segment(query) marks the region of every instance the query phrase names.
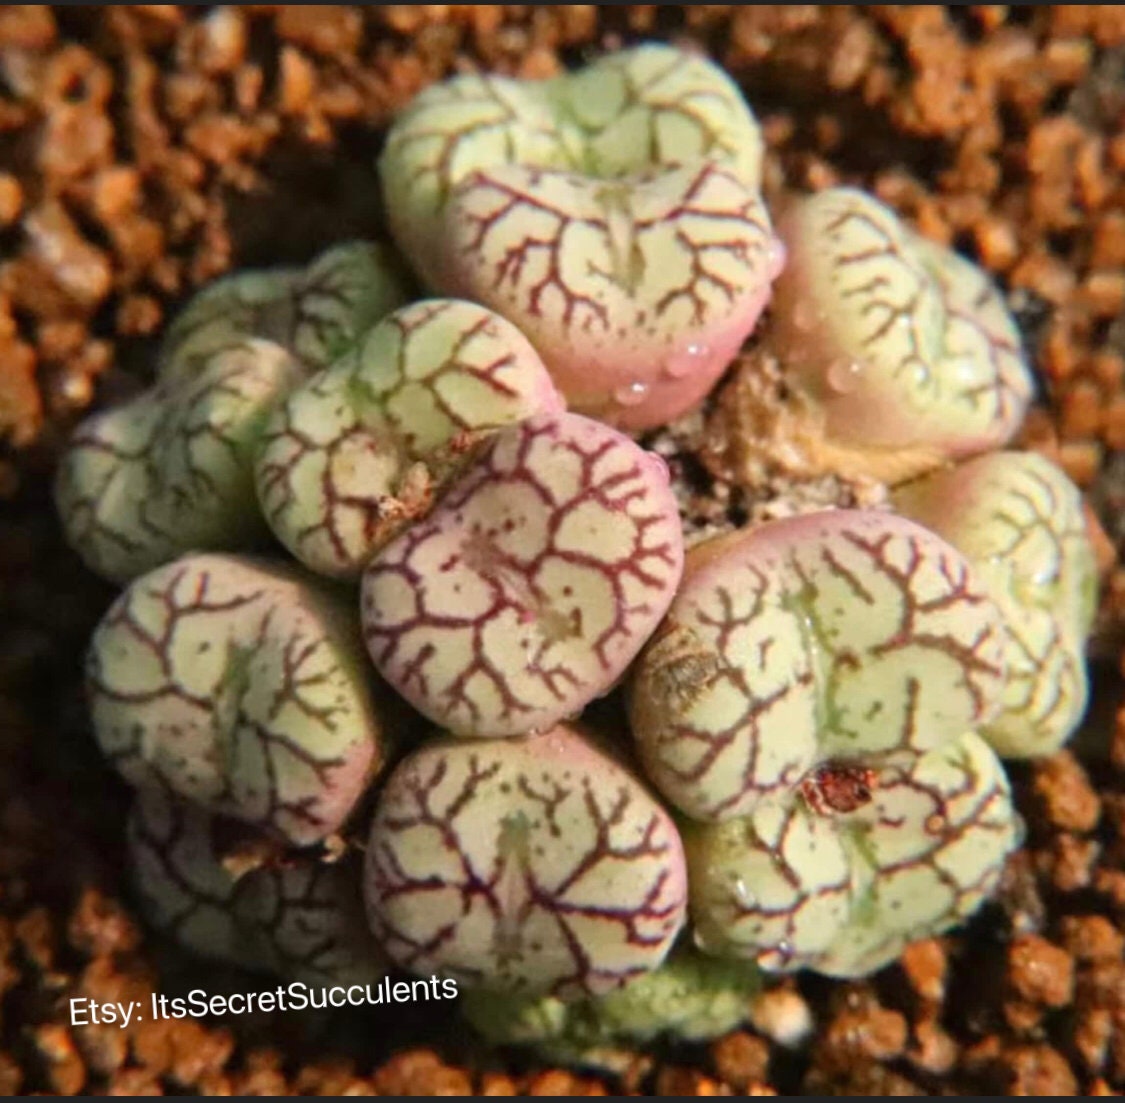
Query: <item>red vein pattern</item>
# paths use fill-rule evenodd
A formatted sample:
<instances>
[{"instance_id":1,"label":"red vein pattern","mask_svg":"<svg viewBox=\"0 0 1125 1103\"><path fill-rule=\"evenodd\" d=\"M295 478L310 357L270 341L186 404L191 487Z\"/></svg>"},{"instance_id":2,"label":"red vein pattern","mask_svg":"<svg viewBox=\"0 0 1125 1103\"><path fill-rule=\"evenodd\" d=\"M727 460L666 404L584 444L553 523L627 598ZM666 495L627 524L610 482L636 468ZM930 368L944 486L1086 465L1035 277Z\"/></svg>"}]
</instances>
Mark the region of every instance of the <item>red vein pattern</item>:
<instances>
[{"instance_id":1,"label":"red vein pattern","mask_svg":"<svg viewBox=\"0 0 1125 1103\"><path fill-rule=\"evenodd\" d=\"M231 870L223 844L224 825L194 806L176 800L162 787L139 790L127 825L132 876L148 922L198 954L310 983L361 983L378 979L384 971L383 960L363 919L359 871L351 860L329 865L308 857L287 857L265 863L240 874Z\"/></svg>"},{"instance_id":2,"label":"red vein pattern","mask_svg":"<svg viewBox=\"0 0 1125 1103\"><path fill-rule=\"evenodd\" d=\"M380 944L396 963L423 976L435 972L512 994L550 992L567 1000L605 993L662 962L684 920L686 883L681 842L669 816L628 773L571 729L561 727L527 739L468 742L446 739L414 753L395 770L380 797L366 851L365 890L369 918Z\"/></svg>"},{"instance_id":3,"label":"red vein pattern","mask_svg":"<svg viewBox=\"0 0 1125 1103\"><path fill-rule=\"evenodd\" d=\"M298 359L307 375L319 371L351 347L364 331L409 298L407 288L389 249L379 243L351 242L332 247L317 257L307 268L282 268L242 271L216 281L199 291L174 319L161 344L157 377L165 383L191 378L212 355L233 343L253 336L278 343Z\"/></svg>"},{"instance_id":4,"label":"red vein pattern","mask_svg":"<svg viewBox=\"0 0 1125 1103\"><path fill-rule=\"evenodd\" d=\"M470 173L457 187L448 206L450 286L500 312L526 333L548 364L557 383L573 408L634 429L661 423L698 402L718 378L759 317L781 259L761 197L726 166L706 161L617 184L600 182L581 175L509 165Z\"/></svg>"},{"instance_id":5,"label":"red vein pattern","mask_svg":"<svg viewBox=\"0 0 1125 1103\"><path fill-rule=\"evenodd\" d=\"M1084 714L1089 694L1084 647L1093 621L1096 571L1081 495L1063 472L1044 457L1029 453L1004 452L982 456L908 484L895 492L896 507L947 539L968 557L1004 614L1007 675L1002 710L981 732L1004 757L1029 757L1053 752L1071 735Z\"/></svg>"},{"instance_id":6,"label":"red vein pattern","mask_svg":"<svg viewBox=\"0 0 1125 1103\"><path fill-rule=\"evenodd\" d=\"M691 892L691 917L701 943L712 952L749 957L771 972L808 968L841 977L865 976L897 957L908 942L947 931L975 912L996 886L1006 858L1018 843L1016 820L1003 767L984 741L970 733L932 750L908 766L887 766L871 773L868 799L845 811L813 807L803 796L772 800L746 817L700 828L687 837Z\"/></svg>"},{"instance_id":7,"label":"red vein pattern","mask_svg":"<svg viewBox=\"0 0 1125 1103\"><path fill-rule=\"evenodd\" d=\"M526 333L545 360L571 408L633 431L658 426L699 402L727 367L763 309L783 258L759 194L763 145L757 124L739 90L722 70L698 56L666 46L652 45L617 52L549 83L464 74L423 91L394 123L380 165L394 232L403 250L431 287L490 305Z\"/></svg>"},{"instance_id":8,"label":"red vein pattern","mask_svg":"<svg viewBox=\"0 0 1125 1103\"><path fill-rule=\"evenodd\" d=\"M877 200L854 188L829 188L793 205L778 225L790 260L774 287L776 325L771 329L770 347L820 422L820 431L834 446L854 452L853 467L866 454L869 472L898 479L1005 443L1017 430L1031 397L1032 383L1016 327L997 289L982 270L947 248L922 239Z\"/></svg>"},{"instance_id":9,"label":"red vein pattern","mask_svg":"<svg viewBox=\"0 0 1125 1103\"><path fill-rule=\"evenodd\" d=\"M124 582L191 549L243 549L261 538L264 528L255 500L250 454L262 419L297 379L297 364L282 347L269 342L248 338L234 342L197 367L195 374L157 385L128 404L93 416L80 425L60 465L55 498L68 540L95 573Z\"/></svg>"},{"instance_id":10,"label":"red vein pattern","mask_svg":"<svg viewBox=\"0 0 1125 1103\"><path fill-rule=\"evenodd\" d=\"M428 300L399 309L363 336L353 351L294 390L268 421L255 456L255 474L259 501L274 532L301 561L319 573L335 577L356 577L373 554L405 527L427 513L450 480L458 474L496 430L542 412L561 410L562 403L544 366L524 336L503 319L477 304L452 300Z\"/></svg>"},{"instance_id":11,"label":"red vein pattern","mask_svg":"<svg viewBox=\"0 0 1125 1103\"><path fill-rule=\"evenodd\" d=\"M351 632L347 607L288 573L235 557L199 554L184 557L137 580L120 595L98 626L88 653L86 673L94 729L104 753L132 785L160 784L208 810L247 822L297 846L317 842L340 827L382 763L381 729L365 676L361 641Z\"/></svg>"},{"instance_id":12,"label":"red vein pattern","mask_svg":"<svg viewBox=\"0 0 1125 1103\"><path fill-rule=\"evenodd\" d=\"M380 552L365 571L362 589L363 627L369 651L382 676L421 712L455 734L478 736L516 735L549 728L612 686L664 614L679 581L683 557L681 527L663 463L615 430L577 415L542 416L501 432L472 468L449 489L437 508Z\"/></svg>"},{"instance_id":13,"label":"red vein pattern","mask_svg":"<svg viewBox=\"0 0 1125 1103\"><path fill-rule=\"evenodd\" d=\"M792 793L813 771L834 759L866 766L893 760L907 761L989 720L998 711L1003 687L1003 624L999 611L963 557L936 535L894 514L848 510L819 513L759 526L692 550L683 583L667 617L635 666L630 696L633 729L646 772L663 794L689 816L712 821L747 814L765 799Z\"/></svg>"}]
</instances>

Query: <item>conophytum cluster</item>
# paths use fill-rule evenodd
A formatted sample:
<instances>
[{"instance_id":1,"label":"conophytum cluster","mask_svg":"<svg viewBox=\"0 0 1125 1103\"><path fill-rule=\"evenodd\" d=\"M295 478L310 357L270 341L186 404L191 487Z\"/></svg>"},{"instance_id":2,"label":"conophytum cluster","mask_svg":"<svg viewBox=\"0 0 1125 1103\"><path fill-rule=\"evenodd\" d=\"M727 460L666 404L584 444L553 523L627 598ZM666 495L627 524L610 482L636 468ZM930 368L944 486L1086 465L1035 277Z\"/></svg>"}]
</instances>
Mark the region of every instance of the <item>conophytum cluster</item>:
<instances>
[{"instance_id":1,"label":"conophytum cluster","mask_svg":"<svg viewBox=\"0 0 1125 1103\"><path fill-rule=\"evenodd\" d=\"M761 974L809 968L834 976L861 976L893 960L910 940L957 926L989 896L1020 833L1001 761L1057 749L1080 721L1087 697L1083 647L1093 617L1095 574L1078 491L1044 458L1006 451L1032 395L1018 333L995 286L970 262L921 238L874 198L848 187L788 198L773 223L760 194L763 140L738 87L706 60L656 44L619 52L550 82L464 74L422 92L393 124L379 165L393 238L424 288L419 296L391 248L355 242L330 249L306 268L234 274L198 294L168 329L149 391L82 424L59 468L56 499L68 539L93 571L125 586L95 632L85 665L93 726L105 755L138 792L128 832L137 888L150 920L196 952L299 978L377 978L389 967L459 980L466 1012L488 1039L532 1043L571 1060L623 1038L710 1037L737 1023ZM699 406L754 330L753 346L783 372L789 395L768 412L776 435L744 441L764 453L782 441L790 470L876 477L891 486L891 509L824 511L739 529L686 547L667 466L635 437ZM600 728L584 706L620 687L627 723ZM404 702L431 727L426 739L403 739Z\"/></svg>"}]
</instances>

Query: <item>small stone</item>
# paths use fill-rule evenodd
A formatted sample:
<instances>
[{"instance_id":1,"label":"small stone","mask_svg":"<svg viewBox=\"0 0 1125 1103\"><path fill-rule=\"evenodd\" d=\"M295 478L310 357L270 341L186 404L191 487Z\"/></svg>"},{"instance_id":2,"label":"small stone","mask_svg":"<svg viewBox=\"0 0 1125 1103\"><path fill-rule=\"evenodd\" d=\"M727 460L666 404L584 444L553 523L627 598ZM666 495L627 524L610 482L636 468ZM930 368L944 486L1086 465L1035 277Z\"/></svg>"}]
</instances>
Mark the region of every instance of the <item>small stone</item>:
<instances>
[{"instance_id":1,"label":"small stone","mask_svg":"<svg viewBox=\"0 0 1125 1103\"><path fill-rule=\"evenodd\" d=\"M107 897L96 889L88 888L83 891L70 917L68 928L68 941L72 947L90 956L117 953L126 953L136 948L140 940L140 932L136 924L117 900Z\"/></svg>"},{"instance_id":2,"label":"small stone","mask_svg":"<svg viewBox=\"0 0 1125 1103\"><path fill-rule=\"evenodd\" d=\"M914 1040L907 1052L906 1056L916 1067L933 1075L942 1076L950 1072L956 1063L958 1056L958 1047L954 1038L933 1019L925 1019L915 1024L913 1030Z\"/></svg>"},{"instance_id":3,"label":"small stone","mask_svg":"<svg viewBox=\"0 0 1125 1103\"><path fill-rule=\"evenodd\" d=\"M61 1024L45 1024L34 1029L33 1035L35 1049L45 1064L48 1083L57 1095L78 1095L86 1082L86 1071L69 1030Z\"/></svg>"},{"instance_id":4,"label":"small stone","mask_svg":"<svg viewBox=\"0 0 1125 1103\"><path fill-rule=\"evenodd\" d=\"M1074 992L1074 965L1072 957L1065 950L1041 937L1029 934L1016 937L1008 951L1009 980L1015 992L1029 1002L1052 1008L1063 1007L1070 1003Z\"/></svg>"},{"instance_id":5,"label":"small stone","mask_svg":"<svg viewBox=\"0 0 1125 1103\"><path fill-rule=\"evenodd\" d=\"M947 957L943 944L938 939L923 939L911 943L905 949L900 959L900 964L912 988L922 1000L938 1004L943 1003L946 987Z\"/></svg>"},{"instance_id":6,"label":"small stone","mask_svg":"<svg viewBox=\"0 0 1125 1103\"><path fill-rule=\"evenodd\" d=\"M786 986L770 989L755 997L750 1006L750 1020L755 1029L779 1045L791 1049L799 1048L809 1037L815 1028L815 1021L807 1001L794 989Z\"/></svg>"},{"instance_id":7,"label":"small stone","mask_svg":"<svg viewBox=\"0 0 1125 1103\"><path fill-rule=\"evenodd\" d=\"M20 215L23 203L23 193L18 180L12 174L0 173L0 225L5 226L11 225Z\"/></svg>"},{"instance_id":8,"label":"small stone","mask_svg":"<svg viewBox=\"0 0 1125 1103\"><path fill-rule=\"evenodd\" d=\"M742 1092L753 1083L766 1081L768 1075L770 1052L768 1044L761 1038L744 1031L738 1031L712 1042L710 1049L711 1059L718 1077L736 1091Z\"/></svg>"},{"instance_id":9,"label":"small stone","mask_svg":"<svg viewBox=\"0 0 1125 1103\"><path fill-rule=\"evenodd\" d=\"M672 1096L682 1098L696 1096L720 1096L733 1094L728 1087L707 1077L696 1069L665 1066L658 1072L656 1084L656 1096Z\"/></svg>"},{"instance_id":10,"label":"small stone","mask_svg":"<svg viewBox=\"0 0 1125 1103\"><path fill-rule=\"evenodd\" d=\"M1012 1047L1003 1054L1003 1065L1008 1074L1006 1089L1009 1094L1016 1096L1074 1096L1078 1094L1078 1084L1073 1072L1065 1058L1056 1049L1044 1044Z\"/></svg>"},{"instance_id":11,"label":"small stone","mask_svg":"<svg viewBox=\"0 0 1125 1103\"><path fill-rule=\"evenodd\" d=\"M1035 794L1042 802L1049 821L1063 831L1088 832L1097 826L1101 811L1101 805L1085 771L1070 751L1062 751L1035 764L1034 783Z\"/></svg>"},{"instance_id":12,"label":"small stone","mask_svg":"<svg viewBox=\"0 0 1125 1103\"><path fill-rule=\"evenodd\" d=\"M1115 927L1109 918L1099 915L1064 916L1061 922L1061 941L1066 950L1079 962L1102 962L1119 960L1125 950L1125 933Z\"/></svg>"},{"instance_id":13,"label":"small stone","mask_svg":"<svg viewBox=\"0 0 1125 1103\"><path fill-rule=\"evenodd\" d=\"M472 1084L467 1072L445 1065L435 1052L424 1049L410 1049L396 1054L375 1072L374 1081L377 1094L391 1096L451 1095L473 1095Z\"/></svg>"},{"instance_id":14,"label":"small stone","mask_svg":"<svg viewBox=\"0 0 1125 1103\"><path fill-rule=\"evenodd\" d=\"M846 1010L837 1015L829 1024L824 1036L824 1047L858 1053L880 1062L894 1060L903 1053L908 1037L908 1027L905 1017L899 1012L875 1005L852 1011Z\"/></svg>"},{"instance_id":15,"label":"small stone","mask_svg":"<svg viewBox=\"0 0 1125 1103\"><path fill-rule=\"evenodd\" d=\"M1079 1011L1076 1016L1071 1036L1074 1048L1089 1072L1100 1072L1105 1066L1111 1042L1115 1033L1114 1013L1108 1008L1092 1008Z\"/></svg>"},{"instance_id":16,"label":"small stone","mask_svg":"<svg viewBox=\"0 0 1125 1103\"><path fill-rule=\"evenodd\" d=\"M1086 838L1069 833L1060 833L1052 838L1046 849L1037 853L1036 860L1042 872L1049 876L1052 884L1058 891L1066 893L1075 892L1089 887L1102 846L1096 839Z\"/></svg>"}]
</instances>

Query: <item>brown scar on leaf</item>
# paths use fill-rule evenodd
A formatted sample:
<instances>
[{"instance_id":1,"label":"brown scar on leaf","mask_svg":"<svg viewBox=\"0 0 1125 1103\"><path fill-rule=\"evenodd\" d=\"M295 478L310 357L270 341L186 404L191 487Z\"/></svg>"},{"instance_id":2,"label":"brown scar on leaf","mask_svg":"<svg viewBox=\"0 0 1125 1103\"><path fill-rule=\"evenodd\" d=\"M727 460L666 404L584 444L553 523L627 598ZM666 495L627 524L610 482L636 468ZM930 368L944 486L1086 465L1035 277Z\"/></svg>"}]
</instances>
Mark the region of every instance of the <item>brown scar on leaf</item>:
<instances>
[{"instance_id":1,"label":"brown scar on leaf","mask_svg":"<svg viewBox=\"0 0 1125 1103\"><path fill-rule=\"evenodd\" d=\"M877 772L870 768L840 763L827 763L809 774L801 783L801 793L810 810L821 817L835 813L847 814L857 810L870 802L878 780Z\"/></svg>"},{"instance_id":2,"label":"brown scar on leaf","mask_svg":"<svg viewBox=\"0 0 1125 1103\"><path fill-rule=\"evenodd\" d=\"M650 690L653 699L669 703L677 710L686 710L711 687L724 668L724 661L712 648L708 648L692 629L677 623L669 623L651 645L646 661Z\"/></svg>"}]
</instances>

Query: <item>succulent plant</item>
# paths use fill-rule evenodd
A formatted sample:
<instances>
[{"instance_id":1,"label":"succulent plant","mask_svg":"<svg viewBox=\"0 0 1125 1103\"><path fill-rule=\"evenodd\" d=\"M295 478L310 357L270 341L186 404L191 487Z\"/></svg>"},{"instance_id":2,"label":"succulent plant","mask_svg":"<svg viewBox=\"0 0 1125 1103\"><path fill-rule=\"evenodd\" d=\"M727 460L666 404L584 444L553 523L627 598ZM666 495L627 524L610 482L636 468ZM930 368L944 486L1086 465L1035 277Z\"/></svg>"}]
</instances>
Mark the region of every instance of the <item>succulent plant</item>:
<instances>
[{"instance_id":1,"label":"succulent plant","mask_svg":"<svg viewBox=\"0 0 1125 1103\"><path fill-rule=\"evenodd\" d=\"M937 472L896 489L895 507L945 538L972 562L976 573L1003 612L1006 675L1002 711L980 730L1003 757L1027 757L1054 752L1073 733L1084 713L1089 692L1084 647L1093 622L1096 603L1096 569L1080 494L1064 473L1041 455L998 451Z\"/></svg>"},{"instance_id":2,"label":"succulent plant","mask_svg":"<svg viewBox=\"0 0 1125 1103\"><path fill-rule=\"evenodd\" d=\"M424 91L392 126L381 165L389 218L401 249L440 298L404 305L408 287L387 250L351 242L300 268L234 274L198 295L166 333L151 390L82 426L61 466L56 491L67 535L95 572L128 584L96 629L85 664L93 725L104 753L137 792L128 835L137 887L152 922L198 952L311 982L372 981L392 967L460 982L467 1016L492 1042L531 1044L561 1061L601 1062L660 1035L693 1042L734 1027L765 970L863 976L893 959L911 939L942 933L971 915L992 890L1021 830L999 755L1034 755L1059 747L1081 718L1087 691L1082 647L1093 616L1094 568L1078 491L1045 459L995 450L1016 432L1032 389L1016 329L995 286L968 261L917 236L874 198L844 187L789 201L776 238L760 197L762 137L736 86L711 63L665 46L625 50L550 82L464 74ZM774 310L762 344L734 377L739 448L793 469L892 482L891 512L838 509L755 525L685 547L667 465L624 433L664 424L701 400L736 353L772 293ZM392 689L436 728L382 778ZM577 726L584 707L623 683L632 747ZM246 558L272 532L301 565Z\"/></svg>"},{"instance_id":3,"label":"succulent plant","mask_svg":"<svg viewBox=\"0 0 1125 1103\"><path fill-rule=\"evenodd\" d=\"M621 1050L663 1037L682 1042L705 1041L734 1029L745 1019L748 1002L760 985L760 973L754 966L740 960L712 958L682 943L655 969L602 996L569 1003L551 995L500 999L487 990L469 990L462 996L462 1010L468 1020L490 1043L533 1046L548 1059L562 1062L613 1066Z\"/></svg>"},{"instance_id":4,"label":"succulent plant","mask_svg":"<svg viewBox=\"0 0 1125 1103\"><path fill-rule=\"evenodd\" d=\"M158 378L169 380L193 374L198 365L232 343L250 335L270 340L287 348L309 374L323 368L347 351L361 334L410 297L398 259L385 247L377 243L350 242L327 249L308 266L242 271L216 281L197 293L171 324L161 344L158 362Z\"/></svg>"},{"instance_id":5,"label":"succulent plant","mask_svg":"<svg viewBox=\"0 0 1125 1103\"><path fill-rule=\"evenodd\" d=\"M735 83L720 68L703 58L658 43L609 54L579 71L551 81L521 81L494 75L464 74L421 91L393 122L379 166L390 226L404 254L429 282L439 282L446 260L436 228L457 185L474 172L507 164L542 170L564 170L606 180L622 179L655 168L670 168L707 159L728 166L751 186L759 185L764 147L758 125Z\"/></svg>"},{"instance_id":6,"label":"succulent plant","mask_svg":"<svg viewBox=\"0 0 1125 1103\"><path fill-rule=\"evenodd\" d=\"M244 273L221 280L199 293L178 317L163 341L155 385L125 404L94 416L79 426L60 465L56 482L56 501L68 541L96 573L121 583L191 550L252 550L268 533L255 500L252 462L259 435L273 408L303 376L354 345L359 333L405 298L404 286L384 248L355 242L329 250L306 269Z\"/></svg>"},{"instance_id":7,"label":"succulent plant","mask_svg":"<svg viewBox=\"0 0 1125 1103\"><path fill-rule=\"evenodd\" d=\"M951 250L921 238L879 201L856 188L836 187L794 200L778 217L778 232L786 247L787 264L773 287L773 309L765 349L778 360L791 395L774 414L771 438L763 446L794 468L899 481L952 461L1004 445L1019 427L1031 396L1031 378L1021 348L1020 334L998 291L983 271ZM760 442L747 441L744 446L755 451Z\"/></svg>"},{"instance_id":8,"label":"succulent plant","mask_svg":"<svg viewBox=\"0 0 1125 1103\"><path fill-rule=\"evenodd\" d=\"M833 765L811 777L795 797L766 800L747 816L683 829L689 869L691 921L697 943L709 953L745 956L772 972L808 967L832 976L863 977L895 959L909 941L945 932L975 913L997 885L1006 858L1020 839L1005 772L994 752L978 735L969 732L928 752L909 765L876 767Z\"/></svg>"},{"instance_id":9,"label":"succulent plant","mask_svg":"<svg viewBox=\"0 0 1125 1103\"><path fill-rule=\"evenodd\" d=\"M362 983L377 980L385 973L385 963L364 920L358 871L350 858L334 865L309 858L275 858L241 869L235 860L240 836L226 824L191 804L177 801L161 788L146 787L137 793L128 822L128 842L135 886L149 923L200 955L310 983Z\"/></svg>"},{"instance_id":10,"label":"succulent plant","mask_svg":"<svg viewBox=\"0 0 1125 1103\"><path fill-rule=\"evenodd\" d=\"M677 808L698 823L682 823L689 866L692 923L698 943L710 952L749 956L770 970L808 966L845 975L864 974L895 955L906 941L953 925L976 908L1015 842L1014 820L1003 772L991 751L971 731L997 714L1003 689L1003 625L999 611L960 554L925 528L888 513L839 510L778 521L703 542L688 553L683 584L666 617L637 662L629 694L632 726L646 775ZM912 909L896 901L899 883L919 892L934 882Z\"/></svg>"},{"instance_id":11,"label":"succulent plant","mask_svg":"<svg viewBox=\"0 0 1125 1103\"><path fill-rule=\"evenodd\" d=\"M748 813L767 799L796 796L807 779L837 762L867 767L890 761L907 762L995 716L1003 689L1003 630L1000 612L961 555L934 534L909 520L878 511L834 510L772 522L695 545L688 554L683 582L665 619L635 665L630 692L631 723L647 776L682 812L696 819L720 820Z\"/></svg>"},{"instance_id":12,"label":"succulent plant","mask_svg":"<svg viewBox=\"0 0 1125 1103\"><path fill-rule=\"evenodd\" d=\"M542 415L497 433L485 453L448 489L436 508L376 554L363 574L361 615L368 648L378 671L419 711L454 734L483 737L517 735L551 727L612 687L660 619L673 596L683 565L682 530L665 463L614 429L576 414Z\"/></svg>"},{"instance_id":13,"label":"succulent plant","mask_svg":"<svg viewBox=\"0 0 1125 1103\"><path fill-rule=\"evenodd\" d=\"M261 506L276 535L306 566L328 576L355 577L380 547L430 509L442 491L498 429L563 407L544 366L526 339L510 323L478 305L450 300L431 300L400 308L361 336L351 350L294 390L268 421L256 453L255 472Z\"/></svg>"},{"instance_id":14,"label":"succulent plant","mask_svg":"<svg viewBox=\"0 0 1125 1103\"><path fill-rule=\"evenodd\" d=\"M563 726L518 740L436 740L410 754L391 774L379 798L367 844L364 884L368 915L381 946L395 963L418 973L439 973L508 996L547 993L570 1000L611 991L662 962L684 922L686 881L681 842L670 816L631 773L575 730Z\"/></svg>"},{"instance_id":15,"label":"succulent plant","mask_svg":"<svg viewBox=\"0 0 1125 1103\"><path fill-rule=\"evenodd\" d=\"M175 382L159 383L127 404L90 417L78 428L60 465L56 482L56 501L68 541L93 571L111 580L125 582L191 549L242 549L258 544L267 530L256 505L251 462L255 441L272 407L300 377L299 365L284 348L266 340L243 338L211 354L194 373Z\"/></svg>"},{"instance_id":16,"label":"succulent plant","mask_svg":"<svg viewBox=\"0 0 1125 1103\"><path fill-rule=\"evenodd\" d=\"M393 232L426 281L439 291L481 301L513 321L533 342L572 408L634 431L659 425L699 402L727 366L763 309L784 257L758 193L762 144L756 122L730 78L706 60L661 45L617 52L575 74L540 83L465 74L423 91L393 125L380 166Z\"/></svg>"},{"instance_id":17,"label":"succulent plant","mask_svg":"<svg viewBox=\"0 0 1125 1103\"><path fill-rule=\"evenodd\" d=\"M93 728L104 753L129 783L138 786L160 784L209 812L241 820L297 846L318 842L341 827L383 763L387 749L352 611L338 595L322 590L290 569L227 555L194 553L138 578L120 594L99 624L88 651L86 673Z\"/></svg>"}]
</instances>

